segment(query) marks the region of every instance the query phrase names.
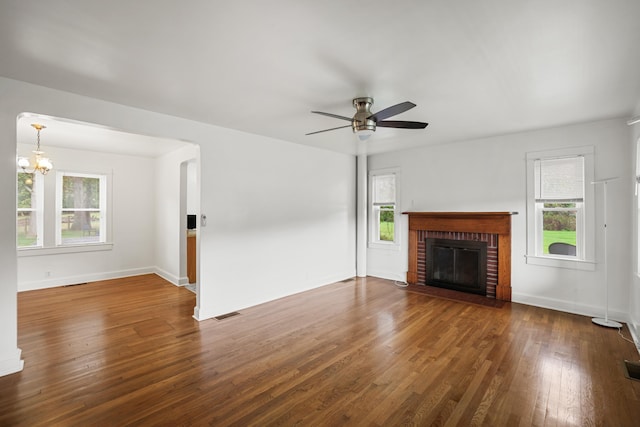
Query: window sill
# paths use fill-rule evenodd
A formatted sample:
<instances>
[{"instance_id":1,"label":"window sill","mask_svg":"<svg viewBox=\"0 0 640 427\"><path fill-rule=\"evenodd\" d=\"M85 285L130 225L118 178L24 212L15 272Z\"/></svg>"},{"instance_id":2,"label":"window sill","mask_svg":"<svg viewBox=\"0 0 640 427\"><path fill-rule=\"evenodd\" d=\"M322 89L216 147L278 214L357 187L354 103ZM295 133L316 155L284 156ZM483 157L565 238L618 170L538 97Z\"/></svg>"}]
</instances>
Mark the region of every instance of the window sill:
<instances>
[{"instance_id":1,"label":"window sill","mask_svg":"<svg viewBox=\"0 0 640 427\"><path fill-rule=\"evenodd\" d=\"M596 262L592 261L572 259L561 257L544 257L528 255L525 255L526 261L527 264L569 269L587 271L595 271L596 267Z\"/></svg>"},{"instance_id":2,"label":"window sill","mask_svg":"<svg viewBox=\"0 0 640 427\"><path fill-rule=\"evenodd\" d=\"M73 246L44 247L32 248L23 248L17 249L17 257L23 257L53 255L75 253L106 251L113 250L113 243L100 243L98 244L89 244Z\"/></svg>"},{"instance_id":3,"label":"window sill","mask_svg":"<svg viewBox=\"0 0 640 427\"><path fill-rule=\"evenodd\" d=\"M394 251L400 251L400 247L399 243L393 242L369 242L368 244L368 248L371 249L378 249Z\"/></svg>"}]
</instances>

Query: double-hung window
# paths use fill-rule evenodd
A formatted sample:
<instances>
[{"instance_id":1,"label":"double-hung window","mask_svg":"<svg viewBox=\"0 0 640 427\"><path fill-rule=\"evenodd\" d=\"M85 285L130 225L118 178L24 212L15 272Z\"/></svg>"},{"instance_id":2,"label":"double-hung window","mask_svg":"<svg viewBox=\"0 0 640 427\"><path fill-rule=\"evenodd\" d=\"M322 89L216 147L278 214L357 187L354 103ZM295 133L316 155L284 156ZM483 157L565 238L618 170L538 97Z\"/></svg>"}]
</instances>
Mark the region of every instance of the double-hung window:
<instances>
[{"instance_id":1,"label":"double-hung window","mask_svg":"<svg viewBox=\"0 0 640 427\"><path fill-rule=\"evenodd\" d=\"M396 208L397 205L396 194L397 177L396 173L377 173L373 172L370 174L371 214L371 237L370 241L373 243L397 243L396 217L397 213Z\"/></svg>"},{"instance_id":2,"label":"double-hung window","mask_svg":"<svg viewBox=\"0 0 640 427\"><path fill-rule=\"evenodd\" d=\"M57 246L76 245L106 242L107 229L106 175L85 174L64 172L58 172L57 177L56 206L56 242Z\"/></svg>"},{"instance_id":3,"label":"double-hung window","mask_svg":"<svg viewBox=\"0 0 640 427\"><path fill-rule=\"evenodd\" d=\"M43 245L43 214L43 182L42 175L35 173L18 172L17 177L17 248L39 247Z\"/></svg>"},{"instance_id":4,"label":"double-hung window","mask_svg":"<svg viewBox=\"0 0 640 427\"><path fill-rule=\"evenodd\" d=\"M538 159L534 161L535 187L536 235L536 255L554 255L572 257L583 259L584 223L583 219L584 195L584 156L573 156L571 157Z\"/></svg>"},{"instance_id":5,"label":"double-hung window","mask_svg":"<svg viewBox=\"0 0 640 427\"><path fill-rule=\"evenodd\" d=\"M528 166L528 206L527 210L528 222L528 263L537 263L535 259L542 260L541 265L560 266L575 266L561 264L567 261L593 261L593 236L595 231L593 225L593 151L590 146L579 149L554 151L527 154Z\"/></svg>"}]
</instances>

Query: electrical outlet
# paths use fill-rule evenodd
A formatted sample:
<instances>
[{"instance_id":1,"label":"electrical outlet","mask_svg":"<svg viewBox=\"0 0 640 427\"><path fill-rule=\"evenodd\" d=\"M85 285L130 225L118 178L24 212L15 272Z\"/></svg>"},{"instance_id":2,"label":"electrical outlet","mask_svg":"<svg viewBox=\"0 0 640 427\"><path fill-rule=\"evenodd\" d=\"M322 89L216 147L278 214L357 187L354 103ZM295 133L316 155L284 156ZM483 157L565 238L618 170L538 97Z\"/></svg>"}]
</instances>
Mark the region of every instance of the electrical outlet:
<instances>
[{"instance_id":1,"label":"electrical outlet","mask_svg":"<svg viewBox=\"0 0 640 427\"><path fill-rule=\"evenodd\" d=\"M45 273L45 277L47 278L51 277L51 273L50 271L46 271Z\"/></svg>"},{"instance_id":2,"label":"electrical outlet","mask_svg":"<svg viewBox=\"0 0 640 427\"><path fill-rule=\"evenodd\" d=\"M201 225L202 227L206 227L207 225L207 216L203 214L201 216Z\"/></svg>"}]
</instances>

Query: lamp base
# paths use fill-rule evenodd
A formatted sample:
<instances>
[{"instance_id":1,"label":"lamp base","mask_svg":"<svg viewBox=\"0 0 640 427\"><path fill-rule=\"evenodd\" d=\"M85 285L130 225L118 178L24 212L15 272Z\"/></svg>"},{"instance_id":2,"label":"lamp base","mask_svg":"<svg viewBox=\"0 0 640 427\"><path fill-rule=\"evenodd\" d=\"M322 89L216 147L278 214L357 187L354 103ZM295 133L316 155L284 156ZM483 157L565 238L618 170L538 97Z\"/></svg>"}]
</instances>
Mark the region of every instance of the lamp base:
<instances>
[{"instance_id":1,"label":"lamp base","mask_svg":"<svg viewBox=\"0 0 640 427\"><path fill-rule=\"evenodd\" d=\"M592 322L595 324L606 327L613 328L621 328L622 324L618 323L618 322L602 318L592 318Z\"/></svg>"}]
</instances>

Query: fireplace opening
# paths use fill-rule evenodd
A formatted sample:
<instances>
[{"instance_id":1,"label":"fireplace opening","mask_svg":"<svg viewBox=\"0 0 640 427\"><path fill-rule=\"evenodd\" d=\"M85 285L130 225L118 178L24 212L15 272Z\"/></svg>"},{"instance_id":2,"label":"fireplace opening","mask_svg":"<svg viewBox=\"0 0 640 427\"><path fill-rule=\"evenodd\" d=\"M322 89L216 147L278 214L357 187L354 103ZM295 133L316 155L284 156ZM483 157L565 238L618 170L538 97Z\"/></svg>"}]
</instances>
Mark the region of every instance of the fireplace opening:
<instances>
[{"instance_id":1,"label":"fireplace opening","mask_svg":"<svg viewBox=\"0 0 640 427\"><path fill-rule=\"evenodd\" d=\"M427 238L425 251L426 263L426 284L428 285L482 295L486 295L487 273L487 243L482 241L458 240Z\"/></svg>"}]
</instances>

